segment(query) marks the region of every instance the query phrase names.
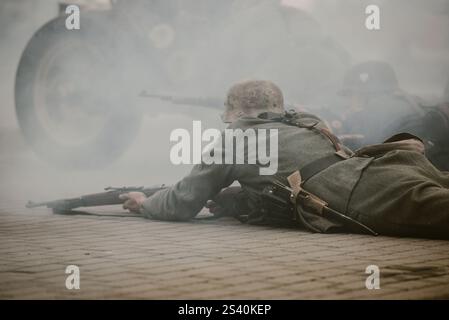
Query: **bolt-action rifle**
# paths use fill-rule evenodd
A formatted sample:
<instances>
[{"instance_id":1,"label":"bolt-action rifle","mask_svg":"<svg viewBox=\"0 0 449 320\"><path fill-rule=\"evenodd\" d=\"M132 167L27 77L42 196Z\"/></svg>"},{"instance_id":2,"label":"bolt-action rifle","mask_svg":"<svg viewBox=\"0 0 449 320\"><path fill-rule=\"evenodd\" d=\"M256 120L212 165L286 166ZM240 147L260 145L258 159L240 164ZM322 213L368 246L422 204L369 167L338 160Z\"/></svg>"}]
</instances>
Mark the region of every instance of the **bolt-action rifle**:
<instances>
[{"instance_id":1,"label":"bolt-action rifle","mask_svg":"<svg viewBox=\"0 0 449 320\"><path fill-rule=\"evenodd\" d=\"M147 188L141 187L121 187L117 188L113 187L106 187L104 192L85 195L79 197L62 199L45 202L35 202L29 201L26 205L27 208L33 208L43 206L45 206L52 209L54 213L64 213L80 207L90 207L123 204L126 200L121 199L118 197L122 194L130 192L142 192L148 197L161 190L167 188L165 185Z\"/></svg>"}]
</instances>

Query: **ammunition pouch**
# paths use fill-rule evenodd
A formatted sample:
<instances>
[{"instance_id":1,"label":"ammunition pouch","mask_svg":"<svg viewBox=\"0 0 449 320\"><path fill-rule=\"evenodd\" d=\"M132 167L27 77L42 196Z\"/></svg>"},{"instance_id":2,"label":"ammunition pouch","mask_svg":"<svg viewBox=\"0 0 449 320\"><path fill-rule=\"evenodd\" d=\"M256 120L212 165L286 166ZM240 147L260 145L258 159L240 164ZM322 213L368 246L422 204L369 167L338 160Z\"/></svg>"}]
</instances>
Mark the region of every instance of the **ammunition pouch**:
<instances>
[{"instance_id":1,"label":"ammunition pouch","mask_svg":"<svg viewBox=\"0 0 449 320\"><path fill-rule=\"evenodd\" d=\"M248 222L253 223L261 222L273 224L286 224L291 225L297 221L294 205L292 203L290 197L291 193L286 190L273 185L264 188L260 196L260 205L258 209L253 212L249 216Z\"/></svg>"}]
</instances>

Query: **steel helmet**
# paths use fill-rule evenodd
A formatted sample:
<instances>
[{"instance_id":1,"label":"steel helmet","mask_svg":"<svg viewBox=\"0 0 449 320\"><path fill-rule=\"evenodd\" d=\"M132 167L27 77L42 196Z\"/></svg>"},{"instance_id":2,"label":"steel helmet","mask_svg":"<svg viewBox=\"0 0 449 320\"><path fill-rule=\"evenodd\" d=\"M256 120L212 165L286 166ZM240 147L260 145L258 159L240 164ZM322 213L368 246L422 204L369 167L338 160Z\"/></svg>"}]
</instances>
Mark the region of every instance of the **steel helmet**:
<instances>
[{"instance_id":1,"label":"steel helmet","mask_svg":"<svg viewBox=\"0 0 449 320\"><path fill-rule=\"evenodd\" d=\"M353 94L367 94L365 95L384 93L394 93L398 88L398 81L394 70L388 63L381 61L368 61L356 65L350 68L346 73L343 82L343 87L340 93L344 95Z\"/></svg>"},{"instance_id":2,"label":"steel helmet","mask_svg":"<svg viewBox=\"0 0 449 320\"><path fill-rule=\"evenodd\" d=\"M226 105L228 109L235 110L261 110L261 112L265 110L278 110L283 108L283 95L281 90L277 85L270 81L258 80L252 80L240 82L232 86L228 92Z\"/></svg>"}]
</instances>

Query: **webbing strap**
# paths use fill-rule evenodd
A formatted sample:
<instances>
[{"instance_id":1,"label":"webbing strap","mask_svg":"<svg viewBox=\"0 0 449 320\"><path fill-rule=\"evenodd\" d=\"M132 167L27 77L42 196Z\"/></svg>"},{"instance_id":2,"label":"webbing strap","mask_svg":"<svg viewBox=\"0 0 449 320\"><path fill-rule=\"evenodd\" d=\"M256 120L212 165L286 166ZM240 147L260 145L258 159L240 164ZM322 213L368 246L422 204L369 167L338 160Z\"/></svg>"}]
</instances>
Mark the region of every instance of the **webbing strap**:
<instances>
[{"instance_id":1,"label":"webbing strap","mask_svg":"<svg viewBox=\"0 0 449 320\"><path fill-rule=\"evenodd\" d=\"M269 119L273 121L278 121L290 125L311 130L315 130L328 139L332 144L337 152L341 152L341 144L337 136L334 135L331 131L326 128L316 128L320 121L321 120L317 119L312 123L307 125L294 118L297 113L293 111L291 112L288 111L283 115L267 112L261 114L257 117L265 119Z\"/></svg>"},{"instance_id":2,"label":"webbing strap","mask_svg":"<svg viewBox=\"0 0 449 320\"><path fill-rule=\"evenodd\" d=\"M332 133L328 130L323 128L319 129L318 129L320 133L327 137L333 145L336 151L339 152L341 149L341 145L339 139Z\"/></svg>"},{"instance_id":3,"label":"webbing strap","mask_svg":"<svg viewBox=\"0 0 449 320\"><path fill-rule=\"evenodd\" d=\"M340 161L345 160L341 158L341 157L334 153L328 156L320 158L306 165L300 170L301 178L303 183L313 176L329 167L334 164Z\"/></svg>"},{"instance_id":4,"label":"webbing strap","mask_svg":"<svg viewBox=\"0 0 449 320\"><path fill-rule=\"evenodd\" d=\"M294 118L297 112L291 111L292 112L287 112L283 115L268 112L260 114L258 117L264 119L268 119L273 121L277 121L300 128L303 128L316 131L325 137L331 142L335 149L336 153L316 160L306 165L300 170L302 182L304 182L319 172L340 161L344 160L347 157L341 147L341 144L338 138L329 130L325 128L318 128L319 119L308 125L301 122Z\"/></svg>"}]
</instances>

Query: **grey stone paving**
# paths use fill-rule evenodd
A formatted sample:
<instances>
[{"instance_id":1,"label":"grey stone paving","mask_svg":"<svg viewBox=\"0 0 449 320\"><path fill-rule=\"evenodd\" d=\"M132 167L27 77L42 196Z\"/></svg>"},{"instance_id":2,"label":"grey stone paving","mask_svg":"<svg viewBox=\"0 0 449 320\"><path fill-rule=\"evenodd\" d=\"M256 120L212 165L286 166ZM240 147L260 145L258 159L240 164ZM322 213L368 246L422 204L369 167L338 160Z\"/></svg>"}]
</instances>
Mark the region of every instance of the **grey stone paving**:
<instances>
[{"instance_id":1,"label":"grey stone paving","mask_svg":"<svg viewBox=\"0 0 449 320\"><path fill-rule=\"evenodd\" d=\"M296 230L250 226L226 219L211 221L202 220L190 223L156 222L133 217L94 217L53 215L42 208L25 213L0 210L0 298L85 298L214 299L252 298L261 299L368 298L449 298L449 257L448 242L414 239L402 239L356 235L330 235L312 234ZM367 290L365 286L365 268L372 263L379 266L381 273L380 290ZM80 290L68 290L65 286L65 267L73 264L80 267Z\"/></svg>"}]
</instances>

